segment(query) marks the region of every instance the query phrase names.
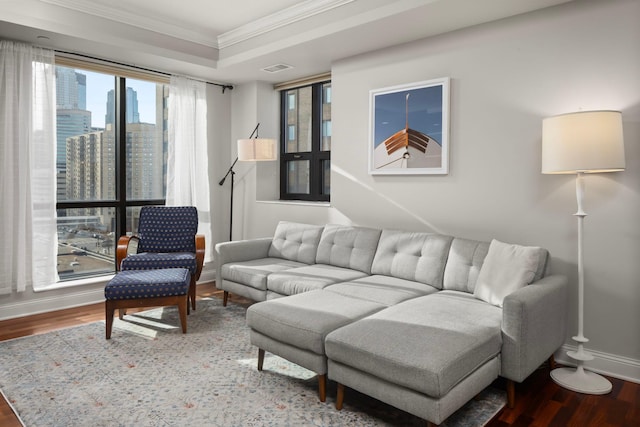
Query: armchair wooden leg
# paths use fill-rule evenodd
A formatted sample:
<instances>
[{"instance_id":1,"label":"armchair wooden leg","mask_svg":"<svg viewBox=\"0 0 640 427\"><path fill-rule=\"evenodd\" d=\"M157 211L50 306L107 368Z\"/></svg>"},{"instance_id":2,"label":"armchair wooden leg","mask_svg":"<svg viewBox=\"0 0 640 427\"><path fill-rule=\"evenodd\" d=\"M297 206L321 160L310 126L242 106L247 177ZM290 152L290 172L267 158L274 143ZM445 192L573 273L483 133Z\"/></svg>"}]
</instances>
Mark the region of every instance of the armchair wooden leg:
<instances>
[{"instance_id":1,"label":"armchair wooden leg","mask_svg":"<svg viewBox=\"0 0 640 427\"><path fill-rule=\"evenodd\" d=\"M189 304L189 299L188 294L185 298L180 300L178 304L178 308L179 312L181 326L183 334L187 334L187 315Z\"/></svg>"},{"instance_id":2,"label":"armchair wooden leg","mask_svg":"<svg viewBox=\"0 0 640 427\"><path fill-rule=\"evenodd\" d=\"M319 374L318 377L318 388L319 398L321 402L325 402L326 400L326 393L327 375L325 374Z\"/></svg>"},{"instance_id":3,"label":"armchair wooden leg","mask_svg":"<svg viewBox=\"0 0 640 427\"><path fill-rule=\"evenodd\" d=\"M196 279L194 275L191 276L191 281L189 291L189 297L191 301L191 308L194 312L196 309Z\"/></svg>"},{"instance_id":4,"label":"armchair wooden leg","mask_svg":"<svg viewBox=\"0 0 640 427\"><path fill-rule=\"evenodd\" d=\"M343 405L344 397L344 385L340 383L337 383L337 389L336 402L335 404L338 411L342 409Z\"/></svg>"},{"instance_id":5,"label":"armchair wooden leg","mask_svg":"<svg viewBox=\"0 0 640 427\"><path fill-rule=\"evenodd\" d=\"M265 350L261 349L259 349L258 352L258 365L257 367L258 371L262 371L263 369L263 365L265 353Z\"/></svg>"},{"instance_id":6,"label":"armchair wooden leg","mask_svg":"<svg viewBox=\"0 0 640 427\"><path fill-rule=\"evenodd\" d=\"M512 380L507 380L507 396L508 400L507 404L508 408L513 409L515 405L515 382Z\"/></svg>"},{"instance_id":7,"label":"armchair wooden leg","mask_svg":"<svg viewBox=\"0 0 640 427\"><path fill-rule=\"evenodd\" d=\"M108 340L110 339L112 330L114 313L115 309L111 307L108 301L105 301L105 310L106 332L106 339Z\"/></svg>"},{"instance_id":8,"label":"armchair wooden leg","mask_svg":"<svg viewBox=\"0 0 640 427\"><path fill-rule=\"evenodd\" d=\"M223 296L223 306L225 307L227 306L228 298L229 294L228 291L224 291Z\"/></svg>"}]
</instances>

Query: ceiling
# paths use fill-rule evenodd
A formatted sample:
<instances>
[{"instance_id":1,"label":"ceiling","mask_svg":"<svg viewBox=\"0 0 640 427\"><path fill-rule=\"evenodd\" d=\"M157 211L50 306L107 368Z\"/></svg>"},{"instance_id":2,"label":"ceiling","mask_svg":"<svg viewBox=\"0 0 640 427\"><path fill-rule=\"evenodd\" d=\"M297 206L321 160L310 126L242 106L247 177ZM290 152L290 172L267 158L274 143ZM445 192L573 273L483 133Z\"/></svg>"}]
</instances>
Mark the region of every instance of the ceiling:
<instances>
[{"instance_id":1,"label":"ceiling","mask_svg":"<svg viewBox=\"0 0 640 427\"><path fill-rule=\"evenodd\" d=\"M235 84L254 80L282 82L330 71L333 61L367 52L572 1L568 0L280 0L170 0L0 0L0 38L23 41L63 51L77 53L171 73L182 74L211 81ZM275 73L262 70L275 64L284 64L292 67Z\"/></svg>"}]
</instances>

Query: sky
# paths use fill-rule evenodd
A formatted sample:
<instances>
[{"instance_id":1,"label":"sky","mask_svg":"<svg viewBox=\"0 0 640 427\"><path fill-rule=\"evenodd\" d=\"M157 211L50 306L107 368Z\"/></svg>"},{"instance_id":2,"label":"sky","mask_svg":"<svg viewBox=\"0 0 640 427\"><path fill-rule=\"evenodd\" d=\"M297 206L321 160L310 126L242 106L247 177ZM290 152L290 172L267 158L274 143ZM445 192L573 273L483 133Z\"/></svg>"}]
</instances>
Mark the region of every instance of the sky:
<instances>
[{"instance_id":1,"label":"sky","mask_svg":"<svg viewBox=\"0 0 640 427\"><path fill-rule=\"evenodd\" d=\"M104 128L107 102L107 92L115 88L115 76L78 69L77 72L86 75L87 81L87 110L92 111L92 127ZM156 95L155 91L156 83L131 79L127 78L127 86L137 91L138 107L141 122L150 123L155 123L155 113Z\"/></svg>"}]
</instances>

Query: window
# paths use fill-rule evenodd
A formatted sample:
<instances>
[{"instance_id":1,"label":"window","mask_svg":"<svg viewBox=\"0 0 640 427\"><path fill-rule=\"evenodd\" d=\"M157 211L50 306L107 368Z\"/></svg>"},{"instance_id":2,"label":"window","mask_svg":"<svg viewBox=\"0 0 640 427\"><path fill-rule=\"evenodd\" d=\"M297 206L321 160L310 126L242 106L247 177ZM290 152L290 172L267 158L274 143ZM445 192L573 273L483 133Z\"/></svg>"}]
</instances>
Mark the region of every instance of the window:
<instances>
[{"instance_id":1,"label":"window","mask_svg":"<svg viewBox=\"0 0 640 427\"><path fill-rule=\"evenodd\" d=\"M123 77L114 73L92 71L91 63L86 69L76 66L56 66L57 139L56 143L58 249L58 271L61 280L70 280L115 272L115 251L118 237L127 232L135 232L140 206L163 203L166 192L167 110L168 85L142 79Z\"/></svg>"},{"instance_id":2,"label":"window","mask_svg":"<svg viewBox=\"0 0 640 427\"><path fill-rule=\"evenodd\" d=\"M331 82L322 82L306 86L283 90L281 94L282 129L281 144L281 181L281 199L288 200L330 201L330 157L332 129L331 124Z\"/></svg>"}]
</instances>

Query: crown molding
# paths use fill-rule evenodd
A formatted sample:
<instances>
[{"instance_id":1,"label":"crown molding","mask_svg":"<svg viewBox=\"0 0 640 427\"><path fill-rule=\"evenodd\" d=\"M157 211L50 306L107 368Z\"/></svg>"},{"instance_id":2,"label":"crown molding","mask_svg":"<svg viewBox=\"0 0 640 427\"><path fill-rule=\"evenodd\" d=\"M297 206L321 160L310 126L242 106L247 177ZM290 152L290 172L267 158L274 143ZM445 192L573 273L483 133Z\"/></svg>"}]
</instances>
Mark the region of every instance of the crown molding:
<instances>
[{"instance_id":1,"label":"crown molding","mask_svg":"<svg viewBox=\"0 0 640 427\"><path fill-rule=\"evenodd\" d=\"M62 7L83 13L118 22L143 29L163 34L184 40L200 44L217 49L219 44L216 39L204 35L200 32L185 28L162 20L145 17L133 11L112 7L96 0L39 0L42 2Z\"/></svg>"},{"instance_id":2,"label":"crown molding","mask_svg":"<svg viewBox=\"0 0 640 427\"><path fill-rule=\"evenodd\" d=\"M39 0L42 2L62 7L83 13L126 24L135 27L167 35L218 49L222 49L275 30L355 1L356 0L307 0L219 35L216 39L206 36L199 32L157 19L142 16L134 11L114 7L95 0Z\"/></svg>"},{"instance_id":3,"label":"crown molding","mask_svg":"<svg viewBox=\"0 0 640 427\"><path fill-rule=\"evenodd\" d=\"M218 38L218 48L222 49L294 23L314 16L355 1L356 0L307 0L302 2L234 29L219 35Z\"/></svg>"}]
</instances>

